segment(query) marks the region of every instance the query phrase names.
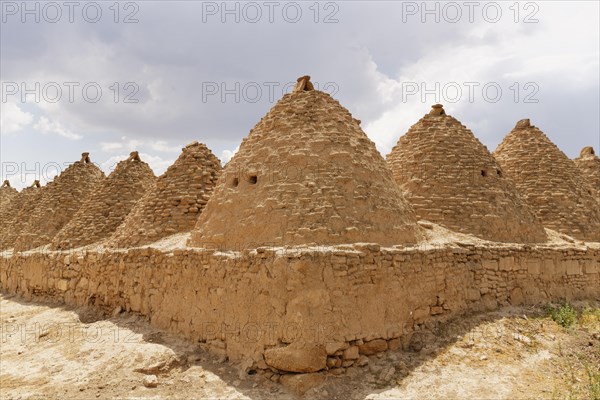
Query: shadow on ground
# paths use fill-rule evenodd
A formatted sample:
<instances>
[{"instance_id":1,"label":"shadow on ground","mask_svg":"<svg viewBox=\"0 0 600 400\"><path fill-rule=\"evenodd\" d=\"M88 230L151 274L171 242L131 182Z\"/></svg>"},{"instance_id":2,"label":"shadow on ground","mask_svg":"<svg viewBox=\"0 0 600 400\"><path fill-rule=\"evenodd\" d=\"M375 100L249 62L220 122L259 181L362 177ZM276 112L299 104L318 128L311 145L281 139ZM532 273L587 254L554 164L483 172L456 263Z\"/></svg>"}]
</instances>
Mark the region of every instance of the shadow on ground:
<instances>
[{"instance_id":1,"label":"shadow on ground","mask_svg":"<svg viewBox=\"0 0 600 400\"><path fill-rule=\"evenodd\" d=\"M38 380L27 381L9 380L5 375L10 373L10 355L5 354L7 343L8 326L32 319L0 309L3 328L2 336L4 364L0 371L3 392L12 393L11 381L33 396L80 398L205 398L294 399L300 397L289 392L280 384L272 381L259 370L242 371L239 365L211 353L200 343L192 343L167 332L154 328L144 317L129 313L119 313L112 315L92 307L76 308L40 300L26 301L16 296L3 293L0 300L12 302L25 307L47 307L57 312L74 312L83 327L109 329L109 339L88 347L99 354L113 347L127 343L134 347L146 344L157 344L169 350L161 356L145 358L138 354L134 360L124 353L122 362L117 354L89 378L66 389L43 386L40 393ZM522 351L535 350L537 336L548 322L543 308L535 306L505 307L491 312L466 315L442 323L432 324L415 333L405 348L369 357L368 366L347 368L341 375L339 371L325 371L325 384L306 393L304 397L312 399L342 399L389 398L386 392L402 386L413 372L428 362L448 352L450 348L468 349L474 346L489 347L491 351L503 351L495 344L505 341L521 341ZM154 374L158 380L158 386L154 388L144 387L144 378ZM45 334L41 329L36 340L51 340L53 335ZM65 359L82 354L80 349L71 354L64 354ZM59 373L69 373L68 361L66 366ZM493 322L505 320L500 326ZM15 357L26 357L17 352Z\"/></svg>"}]
</instances>

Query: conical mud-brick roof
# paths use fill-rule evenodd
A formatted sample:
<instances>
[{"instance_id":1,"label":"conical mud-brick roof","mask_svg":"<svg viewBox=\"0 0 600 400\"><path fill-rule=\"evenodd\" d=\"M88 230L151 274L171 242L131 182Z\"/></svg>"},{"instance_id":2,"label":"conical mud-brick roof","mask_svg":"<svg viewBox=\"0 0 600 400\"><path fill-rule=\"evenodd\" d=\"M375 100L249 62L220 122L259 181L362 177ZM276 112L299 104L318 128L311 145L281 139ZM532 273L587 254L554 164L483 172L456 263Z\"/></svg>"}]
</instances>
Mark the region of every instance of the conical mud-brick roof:
<instances>
[{"instance_id":1,"label":"conical mud-brick roof","mask_svg":"<svg viewBox=\"0 0 600 400\"><path fill-rule=\"evenodd\" d=\"M18 191L9 184L11 183L7 180L5 180L0 188L0 210L8 210L8 207L12 200L18 196Z\"/></svg>"},{"instance_id":2,"label":"conical mud-brick roof","mask_svg":"<svg viewBox=\"0 0 600 400\"><path fill-rule=\"evenodd\" d=\"M485 146L459 121L446 113L441 105L435 104L430 113L422 118L403 135L387 157L387 161L397 182L420 218L434 222L456 231L492 241L525 243L530 242L541 242L547 239L543 226L526 204L519 196L513 183L503 175L501 168Z\"/></svg>"},{"instance_id":3,"label":"conical mud-brick roof","mask_svg":"<svg viewBox=\"0 0 600 400\"><path fill-rule=\"evenodd\" d=\"M19 196L19 192L14 188L13 188L8 180L5 180L0 188L0 250L8 248L4 238L5 234L3 233L10 227L10 222L14 216L17 200Z\"/></svg>"},{"instance_id":4,"label":"conical mud-brick roof","mask_svg":"<svg viewBox=\"0 0 600 400\"><path fill-rule=\"evenodd\" d=\"M26 250L49 244L62 227L68 223L93 191L105 177L103 172L90 161L89 153L83 153L81 160L72 164L44 188L43 194L37 206L33 211L27 223L15 243L15 249L19 251Z\"/></svg>"},{"instance_id":5,"label":"conical mud-brick roof","mask_svg":"<svg viewBox=\"0 0 600 400\"><path fill-rule=\"evenodd\" d=\"M210 196L215 186L221 170L220 160L202 143L194 142L184 147L179 157L157 181L155 186L146 192L111 238L109 245L119 247L127 247L148 244L174 234L191 231Z\"/></svg>"},{"instance_id":6,"label":"conical mud-brick roof","mask_svg":"<svg viewBox=\"0 0 600 400\"><path fill-rule=\"evenodd\" d=\"M600 158L595 153L593 147L586 147L582 149L579 157L574 160L580 171L582 179L587 183L592 196L600 205Z\"/></svg>"},{"instance_id":7,"label":"conical mud-brick roof","mask_svg":"<svg viewBox=\"0 0 600 400\"><path fill-rule=\"evenodd\" d=\"M213 195L192 234L190 246L213 247L232 250L272 245L276 246L314 243L320 245L366 242L394 245L414 243L419 235L414 213L404 201L383 159L351 114L328 94L313 89L308 77L301 77L293 92L284 96L250 132L241 144L239 150L226 166Z\"/></svg>"},{"instance_id":8,"label":"conical mud-brick roof","mask_svg":"<svg viewBox=\"0 0 600 400\"><path fill-rule=\"evenodd\" d=\"M32 212L38 204L43 191L38 180L35 180L31 186L23 189L11 202L5 213L4 208L0 220L0 250L5 250L13 247L16 240L20 233L26 225L29 218Z\"/></svg>"},{"instance_id":9,"label":"conical mud-brick roof","mask_svg":"<svg viewBox=\"0 0 600 400\"><path fill-rule=\"evenodd\" d=\"M529 119L518 121L514 129L505 137L494 153L505 173L515 182L517 189L546 227L582 240L600 241L600 217L597 204L589 193L577 167L540 129L530 124Z\"/></svg>"},{"instance_id":10,"label":"conical mud-brick roof","mask_svg":"<svg viewBox=\"0 0 600 400\"><path fill-rule=\"evenodd\" d=\"M52 247L62 249L84 246L108 238L124 220L136 203L155 182L156 177L149 165L140 159L138 152L132 152L129 158L118 163L115 169L96 189L69 223L65 225L53 240Z\"/></svg>"}]
</instances>

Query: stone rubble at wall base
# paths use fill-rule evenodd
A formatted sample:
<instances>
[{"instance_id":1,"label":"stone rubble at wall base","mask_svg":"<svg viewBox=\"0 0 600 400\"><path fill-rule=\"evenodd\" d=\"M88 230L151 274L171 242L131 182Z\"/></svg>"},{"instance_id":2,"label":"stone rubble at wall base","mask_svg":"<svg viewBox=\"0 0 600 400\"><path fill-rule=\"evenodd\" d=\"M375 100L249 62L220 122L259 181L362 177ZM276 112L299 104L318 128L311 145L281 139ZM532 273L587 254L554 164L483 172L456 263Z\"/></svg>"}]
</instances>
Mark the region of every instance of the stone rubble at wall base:
<instances>
[{"instance_id":1,"label":"stone rubble at wall base","mask_svg":"<svg viewBox=\"0 0 600 400\"><path fill-rule=\"evenodd\" d=\"M415 247L385 248L371 243L323 248L260 248L237 253L187 249L164 252L149 247L117 252L98 252L88 251L33 253L0 257L0 288L28 299L49 300L75 306L96 306L110 314L116 307L146 316L153 325L205 344L215 353L234 361L245 361L254 368L270 371L275 378L302 387L304 379L290 373L311 375L324 370L332 371L366 363L365 357L387 350L419 348L418 334L465 312L489 310L505 305L530 304L562 299L596 298L600 297L600 247L545 245L456 245L427 249Z\"/></svg>"}]
</instances>

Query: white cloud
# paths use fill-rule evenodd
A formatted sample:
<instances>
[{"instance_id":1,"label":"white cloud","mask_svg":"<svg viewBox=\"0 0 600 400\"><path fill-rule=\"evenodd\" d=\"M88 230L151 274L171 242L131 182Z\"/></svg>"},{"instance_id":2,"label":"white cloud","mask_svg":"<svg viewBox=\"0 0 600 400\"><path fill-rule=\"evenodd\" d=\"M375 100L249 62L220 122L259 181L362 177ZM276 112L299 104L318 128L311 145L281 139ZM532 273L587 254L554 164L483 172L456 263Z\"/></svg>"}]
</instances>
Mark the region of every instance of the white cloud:
<instances>
[{"instance_id":1,"label":"white cloud","mask_svg":"<svg viewBox=\"0 0 600 400\"><path fill-rule=\"evenodd\" d=\"M29 187L33 185L33 184L36 179L36 177L32 175L25 175L23 179L23 188ZM48 182L40 182L41 185L43 185ZM50 179L51 182L54 179ZM54 178L54 176L51 177Z\"/></svg>"},{"instance_id":2,"label":"white cloud","mask_svg":"<svg viewBox=\"0 0 600 400\"><path fill-rule=\"evenodd\" d=\"M144 145L144 141L136 139L128 139L125 136L124 140L126 141L124 145L127 150L132 151L138 150L140 146Z\"/></svg>"},{"instance_id":3,"label":"white cloud","mask_svg":"<svg viewBox=\"0 0 600 400\"><path fill-rule=\"evenodd\" d=\"M144 141L135 139L128 139L125 135L120 138L122 142L100 142L100 147L102 151L109 152L117 152L121 153L124 151L139 151L140 147L144 145Z\"/></svg>"},{"instance_id":4,"label":"white cloud","mask_svg":"<svg viewBox=\"0 0 600 400\"><path fill-rule=\"evenodd\" d=\"M41 185L45 185L49 182L53 181L55 177L59 174L59 169L53 166L43 166L40 168L36 168L30 171L21 168L16 174L12 174L10 177L3 174L1 178L2 182L6 179L10 180L11 185L18 190L31 186L35 180L39 180Z\"/></svg>"},{"instance_id":5,"label":"white cloud","mask_svg":"<svg viewBox=\"0 0 600 400\"><path fill-rule=\"evenodd\" d=\"M59 175L59 169L57 168L49 168L37 179L39 179L41 184L44 185L54 180L54 178L58 176ZM28 175L27 176L28 181L28 186L31 185L36 178L34 176ZM60 171L61 174L63 172L61 171Z\"/></svg>"},{"instance_id":6,"label":"white cloud","mask_svg":"<svg viewBox=\"0 0 600 400\"><path fill-rule=\"evenodd\" d=\"M121 161L128 158L128 155L118 155L110 157L108 159L100 164L101 169L105 172L106 175L108 175L112 172L113 172L117 164Z\"/></svg>"},{"instance_id":7,"label":"white cloud","mask_svg":"<svg viewBox=\"0 0 600 400\"><path fill-rule=\"evenodd\" d=\"M164 159L160 156L156 156L145 153L140 153L139 155L142 161L147 162L157 176L161 175L170 165L174 163L175 159ZM111 156L107 160L100 164L101 169L108 175L113 171L118 163L128 158L129 154L125 155L121 153L120 155Z\"/></svg>"},{"instance_id":8,"label":"white cloud","mask_svg":"<svg viewBox=\"0 0 600 400\"><path fill-rule=\"evenodd\" d=\"M7 102L2 105L2 112L0 116L0 132L4 135L18 132L30 124L33 118L33 114L21 110L19 106L12 102Z\"/></svg>"},{"instance_id":9,"label":"white cloud","mask_svg":"<svg viewBox=\"0 0 600 400\"><path fill-rule=\"evenodd\" d=\"M182 147L181 145L173 146L169 146L167 142L166 141L162 141L158 141L152 142L149 144L152 149L157 151L168 152L172 152L177 153L181 152Z\"/></svg>"},{"instance_id":10,"label":"white cloud","mask_svg":"<svg viewBox=\"0 0 600 400\"><path fill-rule=\"evenodd\" d=\"M176 158L163 158L159 156L155 156L145 153L140 153L140 158L149 164L157 176L161 175L168 167L174 163Z\"/></svg>"},{"instance_id":11,"label":"white cloud","mask_svg":"<svg viewBox=\"0 0 600 400\"><path fill-rule=\"evenodd\" d=\"M46 117L41 117L38 121L33 127L37 130L44 134L56 134L65 138L73 140L77 140L82 138L82 136L74 133L62 126L61 122L55 121L51 121Z\"/></svg>"},{"instance_id":12,"label":"white cloud","mask_svg":"<svg viewBox=\"0 0 600 400\"><path fill-rule=\"evenodd\" d=\"M181 145L170 146L168 142L163 140L153 141L148 141L133 139L129 139L125 136L121 136L121 141L109 142L100 142L100 147L102 151L116 153L116 152L121 153L124 151L139 151L144 148L148 148L158 152L175 153L180 153L182 148Z\"/></svg>"},{"instance_id":13,"label":"white cloud","mask_svg":"<svg viewBox=\"0 0 600 400\"><path fill-rule=\"evenodd\" d=\"M364 122L363 128L384 156L390 152L400 136L430 110L430 106L437 102L443 103L447 113L459 119L475 109L484 110L489 105L499 115L505 113L504 119L509 126L521 117L523 112L531 112L523 100L527 94L548 103L547 93L558 90L562 92L597 87L599 62L597 48L589 43L573 38L586 36L589 28L576 23L567 31L558 28L551 22L561 18L560 14L583 18L584 9L571 8L565 9L544 2L544 18L541 23L525 27L512 23L510 19L504 22L502 36L494 36L495 26L488 24L474 24L470 29L470 37L477 38L470 43L458 44L439 42L434 51L427 52L414 62L404 65L391 80L369 67L371 80L377 87L378 98L385 99L385 103L376 106L379 115ZM464 121L482 141L499 141L507 132L499 131L489 119L498 116L481 114L471 121ZM485 99L483 87L487 84L498 84L502 90L501 100L496 104ZM448 88L459 86L462 92L457 102L450 102L455 92L444 92L444 84ZM416 95L407 95L407 85L419 84ZM473 102L469 98L469 81L478 84L473 90ZM518 102L514 100L516 90L520 96ZM591 43L597 43L597 38L590 38Z\"/></svg>"},{"instance_id":14,"label":"white cloud","mask_svg":"<svg viewBox=\"0 0 600 400\"><path fill-rule=\"evenodd\" d=\"M239 148L239 146L232 150L224 150L221 152L221 156L220 159L223 165L230 161L233 156L238 152Z\"/></svg>"},{"instance_id":15,"label":"white cloud","mask_svg":"<svg viewBox=\"0 0 600 400\"><path fill-rule=\"evenodd\" d=\"M101 142L100 145L102 151L104 151L108 152L116 150L120 150L123 148L123 144L118 142Z\"/></svg>"},{"instance_id":16,"label":"white cloud","mask_svg":"<svg viewBox=\"0 0 600 400\"><path fill-rule=\"evenodd\" d=\"M390 2L344 2L339 24L260 24L250 32L247 24L194 24L196 5L191 2L184 8L169 7L158 1L144 7L145 24L98 25L92 32L80 24L13 24L7 28L12 39L3 44L3 79L33 83L59 82L64 89L61 102L30 104L52 121L59 121L66 128L93 138L106 157L137 150L169 157L176 154L174 144L186 143L199 138L198 127L202 128L201 139L226 163L235 152L234 148L248 131L273 104L268 100L266 81L282 84L308 72L316 83L333 83L337 85L335 97L352 112L384 155L403 133L424 114L435 101L429 97L424 103L418 95L403 101L401 83L408 80L431 83L484 81L539 82L541 105L493 104L445 103L447 112L461 120L487 144L497 143L519 118L532 117L536 125L564 133L556 142L561 147L582 147L597 142L598 114L588 111L598 106L598 35L592 34L598 26L598 2L539 2L538 24L514 24L509 2L503 5L504 17L499 24L484 23L478 8L475 24L467 23L465 13L460 23L421 23L418 14L408 23L402 23L399 2L394 9ZM222 101L222 91L206 98L203 83L254 82L264 89L260 102L234 101L235 96L229 95ZM32 161L40 158L40 146L21 135L7 141L4 151L16 160ZM3 103L2 134L25 127L33 121L21 110L7 114ZM102 99L96 104L82 98L83 84L97 81L103 89ZM53 157L68 159L81 142L63 142L60 147L50 145ZM62 82L78 82L73 103L67 100L67 90ZM190 35L215 36L219 46L210 41L199 43L187 40ZM136 94L123 85L133 81L140 87ZM115 103L114 82L121 84ZM281 86L276 86L275 101L281 96ZM139 103L124 103L131 94ZM521 21L527 13L521 3ZM568 138L568 129L579 133ZM249 40L240 42L240 35L246 35ZM334 27L337 35L326 35ZM36 37L45 37L41 45ZM504 86L506 97L511 92Z\"/></svg>"}]
</instances>

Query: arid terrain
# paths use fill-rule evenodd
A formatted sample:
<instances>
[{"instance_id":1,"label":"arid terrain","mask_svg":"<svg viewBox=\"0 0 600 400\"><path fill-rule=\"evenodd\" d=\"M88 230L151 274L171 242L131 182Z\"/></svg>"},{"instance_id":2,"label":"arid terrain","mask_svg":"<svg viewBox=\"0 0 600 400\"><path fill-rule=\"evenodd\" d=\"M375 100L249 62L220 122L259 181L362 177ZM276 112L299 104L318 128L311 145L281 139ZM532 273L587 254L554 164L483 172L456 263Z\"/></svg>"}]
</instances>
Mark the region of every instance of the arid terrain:
<instances>
[{"instance_id":1,"label":"arid terrain","mask_svg":"<svg viewBox=\"0 0 600 400\"><path fill-rule=\"evenodd\" d=\"M242 374L237 366L213 356L201 347L154 328L138 315L117 312L106 319L89 309L76 309L55 305L24 302L17 297L2 295L0 302L2 333L0 375L0 398L5 399L50 398L106 398L147 399L162 398L290 399L297 398L278 383L270 381L265 374ZM569 329L552 320L547 307L511 307L492 312L472 315L432 328L432 333L416 334L406 351L396 350L370 357L365 366L348 368L343 375L327 374L323 385L306 393L305 398L328 399L416 399L427 398L450 399L468 398L497 399L598 399L600 395L600 303L575 303L577 319ZM566 313L554 317L562 318L571 316Z\"/></svg>"},{"instance_id":2,"label":"arid terrain","mask_svg":"<svg viewBox=\"0 0 600 400\"><path fill-rule=\"evenodd\" d=\"M600 114L595 110L600 100L600 1L274 1L0 1L0 93L0 400L190 399L307 400L600 400Z\"/></svg>"}]
</instances>

